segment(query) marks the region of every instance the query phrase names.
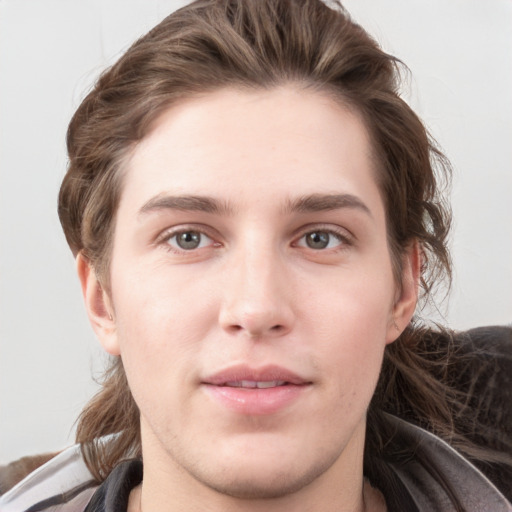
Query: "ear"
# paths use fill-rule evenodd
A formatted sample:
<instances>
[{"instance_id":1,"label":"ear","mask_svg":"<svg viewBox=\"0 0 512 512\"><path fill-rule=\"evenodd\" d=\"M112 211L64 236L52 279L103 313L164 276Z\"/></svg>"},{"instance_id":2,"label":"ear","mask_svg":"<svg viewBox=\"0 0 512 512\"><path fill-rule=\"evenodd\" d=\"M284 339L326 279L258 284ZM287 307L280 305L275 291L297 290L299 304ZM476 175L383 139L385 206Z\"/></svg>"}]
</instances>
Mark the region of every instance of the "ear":
<instances>
[{"instance_id":1,"label":"ear","mask_svg":"<svg viewBox=\"0 0 512 512\"><path fill-rule=\"evenodd\" d=\"M397 296L390 315L386 343L393 343L405 329L409 323L415 311L418 299L422 257L420 248L418 243L414 242L403 257L402 266L402 284Z\"/></svg>"},{"instance_id":2,"label":"ear","mask_svg":"<svg viewBox=\"0 0 512 512\"><path fill-rule=\"evenodd\" d=\"M83 295L87 313L92 327L98 339L105 350L110 354L116 356L120 355L115 319L111 301L109 296L102 286L97 276L88 259L79 253L76 259L76 266L81 285Z\"/></svg>"}]
</instances>

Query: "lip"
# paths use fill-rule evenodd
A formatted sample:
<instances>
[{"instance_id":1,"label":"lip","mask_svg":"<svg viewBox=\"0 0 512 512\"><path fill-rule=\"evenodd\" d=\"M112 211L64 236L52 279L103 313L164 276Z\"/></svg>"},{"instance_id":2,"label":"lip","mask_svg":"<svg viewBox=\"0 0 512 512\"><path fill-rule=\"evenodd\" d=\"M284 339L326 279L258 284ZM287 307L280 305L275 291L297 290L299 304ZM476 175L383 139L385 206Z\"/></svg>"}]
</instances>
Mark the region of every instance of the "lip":
<instances>
[{"instance_id":1,"label":"lip","mask_svg":"<svg viewBox=\"0 0 512 512\"><path fill-rule=\"evenodd\" d=\"M252 368L247 365L236 365L209 376L203 379L203 383L218 386L223 386L230 382L241 381L284 381L294 385L302 385L311 383L308 379L302 377L296 373L283 367L275 365L268 365L257 368Z\"/></svg>"},{"instance_id":2,"label":"lip","mask_svg":"<svg viewBox=\"0 0 512 512\"><path fill-rule=\"evenodd\" d=\"M218 404L240 414L249 415L266 415L273 414L285 409L302 396L311 386L312 382L304 378L292 371L282 367L273 365L258 368L254 368L244 365L239 365L221 371L203 379L200 387ZM234 387L243 383L242 381L270 383L274 381L277 385L270 387Z\"/></svg>"}]
</instances>

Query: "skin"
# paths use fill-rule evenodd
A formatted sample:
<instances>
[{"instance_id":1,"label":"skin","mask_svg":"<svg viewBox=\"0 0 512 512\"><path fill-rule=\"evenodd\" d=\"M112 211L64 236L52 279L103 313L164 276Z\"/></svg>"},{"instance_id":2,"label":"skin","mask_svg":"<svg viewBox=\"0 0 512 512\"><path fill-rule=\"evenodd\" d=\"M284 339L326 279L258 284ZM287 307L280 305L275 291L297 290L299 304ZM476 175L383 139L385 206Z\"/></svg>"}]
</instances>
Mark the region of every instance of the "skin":
<instances>
[{"instance_id":1,"label":"skin","mask_svg":"<svg viewBox=\"0 0 512 512\"><path fill-rule=\"evenodd\" d=\"M133 493L130 507L146 511L352 511L384 509L381 497L364 483L362 465L367 408L374 391L386 344L393 342L409 322L416 306L419 265L418 251L414 246L404 257L401 289L395 284L387 240L384 204L375 180L376 171L367 130L358 115L324 95L290 86L264 91L221 90L174 105L158 119L151 133L135 148L125 170L125 182L117 215L108 294L85 259L78 256L78 270L91 323L107 353L122 357L132 393L140 409L144 467L144 484ZM238 363L259 367L273 363L296 373L309 383L295 400L271 414L245 414L225 407L207 393L201 383L208 376ZM226 208L212 211L173 208L167 197L207 196ZM198 236L201 244L195 249L180 249L176 233ZM345 200L323 210L318 197L342 196ZM328 242L325 248L307 245L317 232Z\"/></svg>"}]
</instances>

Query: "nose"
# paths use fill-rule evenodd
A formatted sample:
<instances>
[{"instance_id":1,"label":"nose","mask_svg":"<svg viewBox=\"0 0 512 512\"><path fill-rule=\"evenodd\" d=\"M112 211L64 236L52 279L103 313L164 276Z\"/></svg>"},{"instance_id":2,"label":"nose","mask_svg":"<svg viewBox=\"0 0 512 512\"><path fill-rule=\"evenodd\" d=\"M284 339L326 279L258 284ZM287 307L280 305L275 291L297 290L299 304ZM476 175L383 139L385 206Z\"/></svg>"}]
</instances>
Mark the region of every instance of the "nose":
<instances>
[{"instance_id":1,"label":"nose","mask_svg":"<svg viewBox=\"0 0 512 512\"><path fill-rule=\"evenodd\" d=\"M219 315L219 322L222 329L231 334L245 335L254 338L273 338L283 336L291 331L295 319L292 304L293 291L286 267L279 255L270 251L252 251L248 250L236 256L226 272L226 279L224 283L223 299Z\"/></svg>"}]
</instances>

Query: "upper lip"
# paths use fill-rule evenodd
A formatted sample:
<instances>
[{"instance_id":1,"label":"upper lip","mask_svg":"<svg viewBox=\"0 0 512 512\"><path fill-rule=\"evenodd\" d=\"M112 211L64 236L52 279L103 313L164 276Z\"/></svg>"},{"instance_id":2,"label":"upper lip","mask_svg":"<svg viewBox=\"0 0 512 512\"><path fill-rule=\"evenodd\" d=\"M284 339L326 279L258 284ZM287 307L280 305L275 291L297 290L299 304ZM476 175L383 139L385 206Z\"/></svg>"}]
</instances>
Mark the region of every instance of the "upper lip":
<instances>
[{"instance_id":1,"label":"upper lip","mask_svg":"<svg viewBox=\"0 0 512 512\"><path fill-rule=\"evenodd\" d=\"M255 368L245 365L238 365L230 367L208 376L202 380L202 383L211 385L222 386L232 382L249 381L260 382L283 381L289 384L298 385L310 384L312 382L300 376L291 370L275 365L271 365Z\"/></svg>"}]
</instances>

